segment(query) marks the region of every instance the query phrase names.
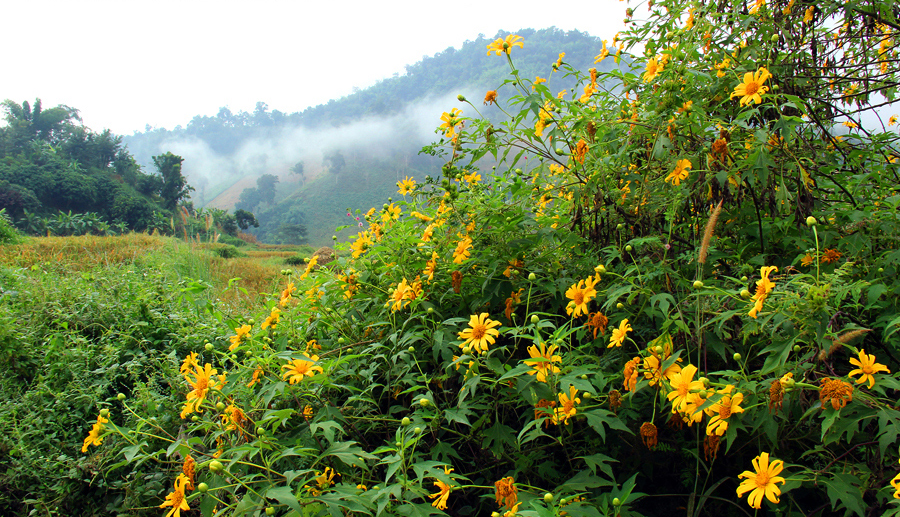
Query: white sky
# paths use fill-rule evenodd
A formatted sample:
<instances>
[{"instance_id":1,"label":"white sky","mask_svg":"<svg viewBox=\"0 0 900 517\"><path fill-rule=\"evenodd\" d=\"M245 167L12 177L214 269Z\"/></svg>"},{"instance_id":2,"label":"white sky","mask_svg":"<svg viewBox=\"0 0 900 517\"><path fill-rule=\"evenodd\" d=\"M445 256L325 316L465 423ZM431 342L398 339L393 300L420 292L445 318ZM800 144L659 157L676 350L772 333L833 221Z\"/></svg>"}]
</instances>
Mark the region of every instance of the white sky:
<instances>
[{"instance_id":1,"label":"white sky","mask_svg":"<svg viewBox=\"0 0 900 517\"><path fill-rule=\"evenodd\" d=\"M40 98L46 107L64 104L79 109L85 124L96 132L106 128L126 136L149 125L170 128L187 124L194 115L215 115L221 106L228 106L233 112L253 110L257 101L267 102L269 109L290 113L350 94L354 86L364 88L404 70L404 66L483 35L493 37L499 30L514 31L524 28L578 30L609 40L622 29L627 4L618 0L570 0L556 4L481 0L427 1L323 1L250 0L239 2L224 0L6 0L2 8L0 98L20 102Z\"/></svg>"}]
</instances>

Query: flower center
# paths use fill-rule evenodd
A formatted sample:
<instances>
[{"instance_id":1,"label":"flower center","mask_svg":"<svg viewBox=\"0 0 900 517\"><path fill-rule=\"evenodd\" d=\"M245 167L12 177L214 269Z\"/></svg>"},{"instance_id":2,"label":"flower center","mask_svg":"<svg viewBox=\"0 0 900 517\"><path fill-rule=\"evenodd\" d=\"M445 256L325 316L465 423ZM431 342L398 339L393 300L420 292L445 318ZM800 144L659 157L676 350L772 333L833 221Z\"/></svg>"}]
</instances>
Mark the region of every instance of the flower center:
<instances>
[{"instance_id":1,"label":"flower center","mask_svg":"<svg viewBox=\"0 0 900 517\"><path fill-rule=\"evenodd\" d=\"M730 405L730 401L728 401L728 405L724 405L720 407L719 415L721 419L725 419L729 418L732 412L731 406Z\"/></svg>"},{"instance_id":2,"label":"flower center","mask_svg":"<svg viewBox=\"0 0 900 517\"><path fill-rule=\"evenodd\" d=\"M485 325L479 323L474 326L471 333L473 340L480 340L484 337L486 330Z\"/></svg>"},{"instance_id":3,"label":"flower center","mask_svg":"<svg viewBox=\"0 0 900 517\"><path fill-rule=\"evenodd\" d=\"M756 481L756 485L760 488L765 488L769 485L770 477L768 471L757 472Z\"/></svg>"},{"instance_id":4,"label":"flower center","mask_svg":"<svg viewBox=\"0 0 900 517\"><path fill-rule=\"evenodd\" d=\"M205 377L202 377L197 380L196 386L195 384L195 389L199 391L206 390L208 387L209 379Z\"/></svg>"},{"instance_id":5,"label":"flower center","mask_svg":"<svg viewBox=\"0 0 900 517\"><path fill-rule=\"evenodd\" d=\"M578 305L582 305L584 302L584 293L581 291L579 291L574 294L574 300L577 306Z\"/></svg>"},{"instance_id":6,"label":"flower center","mask_svg":"<svg viewBox=\"0 0 900 517\"><path fill-rule=\"evenodd\" d=\"M746 96L747 95L752 95L756 94L759 89L759 84L754 81L750 81L745 87Z\"/></svg>"}]
</instances>

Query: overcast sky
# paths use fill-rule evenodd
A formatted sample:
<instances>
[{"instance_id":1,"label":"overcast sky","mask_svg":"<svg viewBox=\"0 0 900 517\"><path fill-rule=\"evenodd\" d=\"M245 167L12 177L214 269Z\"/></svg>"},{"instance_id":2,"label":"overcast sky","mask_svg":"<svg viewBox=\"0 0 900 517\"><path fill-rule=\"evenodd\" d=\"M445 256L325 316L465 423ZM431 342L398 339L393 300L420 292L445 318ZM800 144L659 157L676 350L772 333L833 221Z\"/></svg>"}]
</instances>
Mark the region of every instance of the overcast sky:
<instances>
[{"instance_id":1,"label":"overcast sky","mask_svg":"<svg viewBox=\"0 0 900 517\"><path fill-rule=\"evenodd\" d=\"M257 101L267 102L270 109L289 113L336 99L405 70L404 66L482 35L490 37L501 31L555 27L565 30L578 30L609 40L622 29L626 3L618 0L571 0L557 4L460 0L451 2L346 0L337 2L268 0L239 1L157 0L5 0L2 10L4 22L0 34L0 48L4 48L0 81L0 98L19 102L41 98L45 106L64 104L79 109L85 125L96 131L107 128L123 136L150 126L171 128L187 124L194 115L214 115L222 105L234 111L252 111Z\"/></svg>"}]
</instances>

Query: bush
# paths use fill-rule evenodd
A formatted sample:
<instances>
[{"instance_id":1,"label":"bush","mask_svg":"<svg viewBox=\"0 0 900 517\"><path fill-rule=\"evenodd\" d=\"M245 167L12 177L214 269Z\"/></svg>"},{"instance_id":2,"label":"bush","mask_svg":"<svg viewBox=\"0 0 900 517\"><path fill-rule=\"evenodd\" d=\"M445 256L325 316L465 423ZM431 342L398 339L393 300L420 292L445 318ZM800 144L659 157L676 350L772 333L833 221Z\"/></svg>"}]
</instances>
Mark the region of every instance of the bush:
<instances>
[{"instance_id":1,"label":"bush","mask_svg":"<svg viewBox=\"0 0 900 517\"><path fill-rule=\"evenodd\" d=\"M19 238L18 233L10 218L6 213L6 208L0 210L0 244L7 244L17 242Z\"/></svg>"}]
</instances>

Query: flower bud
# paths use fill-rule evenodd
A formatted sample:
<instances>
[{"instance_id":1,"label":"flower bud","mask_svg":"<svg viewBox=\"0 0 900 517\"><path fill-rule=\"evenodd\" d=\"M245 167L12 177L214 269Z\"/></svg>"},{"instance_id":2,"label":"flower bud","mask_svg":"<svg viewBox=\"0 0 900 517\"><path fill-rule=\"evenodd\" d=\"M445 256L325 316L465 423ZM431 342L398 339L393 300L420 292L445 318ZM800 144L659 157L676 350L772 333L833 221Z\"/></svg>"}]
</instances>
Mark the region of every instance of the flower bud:
<instances>
[{"instance_id":1,"label":"flower bud","mask_svg":"<svg viewBox=\"0 0 900 517\"><path fill-rule=\"evenodd\" d=\"M422 399L420 399L419 404L423 407L428 407L430 403L430 402L428 399L424 398Z\"/></svg>"},{"instance_id":2,"label":"flower bud","mask_svg":"<svg viewBox=\"0 0 900 517\"><path fill-rule=\"evenodd\" d=\"M612 502L613 506L617 507L622 505L620 504L622 504L620 499L616 497L617 498L613 498Z\"/></svg>"},{"instance_id":3,"label":"flower bud","mask_svg":"<svg viewBox=\"0 0 900 517\"><path fill-rule=\"evenodd\" d=\"M544 494L543 499L545 503L550 503L552 502L554 498L553 494L548 492Z\"/></svg>"},{"instance_id":4,"label":"flower bud","mask_svg":"<svg viewBox=\"0 0 900 517\"><path fill-rule=\"evenodd\" d=\"M460 93L457 97L458 101L463 102L467 101L466 100L465 96L461 94Z\"/></svg>"},{"instance_id":5,"label":"flower bud","mask_svg":"<svg viewBox=\"0 0 900 517\"><path fill-rule=\"evenodd\" d=\"M740 293L740 296L744 299L748 299L751 297L751 293L747 289L743 289Z\"/></svg>"},{"instance_id":6,"label":"flower bud","mask_svg":"<svg viewBox=\"0 0 900 517\"><path fill-rule=\"evenodd\" d=\"M533 272L528 274L528 280L532 282L536 280L536 276Z\"/></svg>"},{"instance_id":7,"label":"flower bud","mask_svg":"<svg viewBox=\"0 0 900 517\"><path fill-rule=\"evenodd\" d=\"M209 489L209 487L207 483L202 483L197 484L197 490L201 493L206 493Z\"/></svg>"},{"instance_id":8,"label":"flower bud","mask_svg":"<svg viewBox=\"0 0 900 517\"><path fill-rule=\"evenodd\" d=\"M209 465L209 470L214 473L217 473L223 470L224 467L222 463L217 460L213 460Z\"/></svg>"},{"instance_id":9,"label":"flower bud","mask_svg":"<svg viewBox=\"0 0 900 517\"><path fill-rule=\"evenodd\" d=\"M403 426L407 426L411 424L411 422L410 418L406 417L404 417L401 421L401 425Z\"/></svg>"},{"instance_id":10,"label":"flower bud","mask_svg":"<svg viewBox=\"0 0 900 517\"><path fill-rule=\"evenodd\" d=\"M740 353L734 353L733 356L733 360L736 361L740 361L742 357Z\"/></svg>"},{"instance_id":11,"label":"flower bud","mask_svg":"<svg viewBox=\"0 0 900 517\"><path fill-rule=\"evenodd\" d=\"M704 287L704 283L700 280L696 280L693 282L693 286L695 289L699 289Z\"/></svg>"},{"instance_id":12,"label":"flower bud","mask_svg":"<svg viewBox=\"0 0 900 517\"><path fill-rule=\"evenodd\" d=\"M535 314L531 316L530 320L532 324L537 324L540 320L539 316Z\"/></svg>"},{"instance_id":13,"label":"flower bud","mask_svg":"<svg viewBox=\"0 0 900 517\"><path fill-rule=\"evenodd\" d=\"M124 401L126 397L127 396L123 393L119 393L117 396L117 399L120 401Z\"/></svg>"},{"instance_id":14,"label":"flower bud","mask_svg":"<svg viewBox=\"0 0 900 517\"><path fill-rule=\"evenodd\" d=\"M817 219L813 216L808 216L806 220L806 223L808 227L816 226L817 224Z\"/></svg>"}]
</instances>

